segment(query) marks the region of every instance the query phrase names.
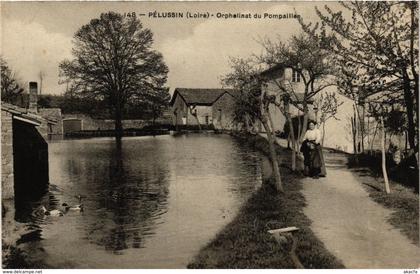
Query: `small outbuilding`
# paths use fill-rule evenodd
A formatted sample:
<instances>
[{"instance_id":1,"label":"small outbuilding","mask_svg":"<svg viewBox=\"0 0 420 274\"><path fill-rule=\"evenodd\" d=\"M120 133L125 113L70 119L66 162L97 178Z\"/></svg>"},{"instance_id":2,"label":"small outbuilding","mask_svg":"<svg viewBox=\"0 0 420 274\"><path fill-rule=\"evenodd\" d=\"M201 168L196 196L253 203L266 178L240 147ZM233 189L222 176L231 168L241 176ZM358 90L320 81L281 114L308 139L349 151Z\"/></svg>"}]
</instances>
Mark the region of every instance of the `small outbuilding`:
<instances>
[{"instance_id":1,"label":"small outbuilding","mask_svg":"<svg viewBox=\"0 0 420 274\"><path fill-rule=\"evenodd\" d=\"M1 139L2 157L2 199L27 199L26 195L42 194L48 185L48 146L47 142L48 134L48 128L55 123L45 119L38 115L30 112L26 109L3 102L1 104L1 127L2 135Z\"/></svg>"}]
</instances>

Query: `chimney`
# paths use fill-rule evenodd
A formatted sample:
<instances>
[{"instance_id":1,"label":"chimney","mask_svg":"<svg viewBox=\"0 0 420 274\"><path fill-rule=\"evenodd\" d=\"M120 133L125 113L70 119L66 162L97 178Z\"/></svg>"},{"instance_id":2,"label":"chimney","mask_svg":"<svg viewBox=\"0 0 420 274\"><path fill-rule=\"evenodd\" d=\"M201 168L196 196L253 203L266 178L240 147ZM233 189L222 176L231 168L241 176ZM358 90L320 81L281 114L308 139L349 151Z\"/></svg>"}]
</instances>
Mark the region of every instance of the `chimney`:
<instances>
[{"instance_id":1,"label":"chimney","mask_svg":"<svg viewBox=\"0 0 420 274\"><path fill-rule=\"evenodd\" d=\"M37 82L29 82L29 107L28 111L31 112L36 113L38 112L37 105L38 107L37 88Z\"/></svg>"}]
</instances>

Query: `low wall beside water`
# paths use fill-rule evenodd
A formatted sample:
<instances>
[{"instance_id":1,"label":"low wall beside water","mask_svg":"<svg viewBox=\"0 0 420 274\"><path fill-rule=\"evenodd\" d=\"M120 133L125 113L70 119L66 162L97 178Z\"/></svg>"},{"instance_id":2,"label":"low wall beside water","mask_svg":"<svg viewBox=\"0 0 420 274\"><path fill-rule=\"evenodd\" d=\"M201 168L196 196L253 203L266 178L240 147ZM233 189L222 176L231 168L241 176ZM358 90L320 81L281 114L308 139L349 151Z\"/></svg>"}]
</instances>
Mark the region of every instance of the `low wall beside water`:
<instances>
[{"instance_id":1,"label":"low wall beside water","mask_svg":"<svg viewBox=\"0 0 420 274\"><path fill-rule=\"evenodd\" d=\"M84 114L63 114L63 121L64 135L67 135L68 133L80 131L109 131L115 129L115 121L111 119L94 119L88 115ZM141 129L147 126L150 126L153 122L149 120L135 119L128 120L122 120L122 124L124 129ZM163 119L158 119L154 122L157 124L167 124L171 123Z\"/></svg>"}]
</instances>

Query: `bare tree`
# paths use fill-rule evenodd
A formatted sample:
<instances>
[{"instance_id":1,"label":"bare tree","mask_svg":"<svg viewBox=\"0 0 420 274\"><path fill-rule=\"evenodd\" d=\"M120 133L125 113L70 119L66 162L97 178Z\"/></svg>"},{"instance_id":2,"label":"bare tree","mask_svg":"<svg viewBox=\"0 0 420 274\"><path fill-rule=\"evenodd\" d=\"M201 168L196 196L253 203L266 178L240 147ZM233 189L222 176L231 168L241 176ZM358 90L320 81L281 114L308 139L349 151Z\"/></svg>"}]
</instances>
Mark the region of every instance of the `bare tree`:
<instances>
[{"instance_id":1,"label":"bare tree","mask_svg":"<svg viewBox=\"0 0 420 274\"><path fill-rule=\"evenodd\" d=\"M296 157L299 150L299 146L297 141L296 138L293 123L290 112L290 98L286 97L283 97L283 108L280 106L278 106L280 110L285 116L289 125L290 137L292 144L292 153L291 162L292 160L291 167L292 171L296 171Z\"/></svg>"},{"instance_id":2,"label":"bare tree","mask_svg":"<svg viewBox=\"0 0 420 274\"><path fill-rule=\"evenodd\" d=\"M386 124L384 118L388 116L390 111L392 111L388 106L383 104L379 102L370 101L369 103L371 115L376 118L379 122L377 126L381 131L381 162L382 170L385 186L386 193L390 194L390 191L388 175L386 167Z\"/></svg>"},{"instance_id":3,"label":"bare tree","mask_svg":"<svg viewBox=\"0 0 420 274\"><path fill-rule=\"evenodd\" d=\"M297 100L298 96L298 92L290 81L290 79L272 79L270 80L278 86L280 96L287 94L292 104L304 113L303 123L300 127L300 132L298 132L298 140L300 141L306 131L309 114L309 106L310 102L315 96L326 88L335 84L330 77L332 73L332 66L328 58L328 52L320 46L320 40L316 40L304 33L292 36L288 44L279 40L275 41L268 39L262 40L262 44L265 50L263 54L257 57L261 63L269 66L280 65L289 68L298 73L303 82L304 87L302 100Z\"/></svg>"},{"instance_id":4,"label":"bare tree","mask_svg":"<svg viewBox=\"0 0 420 274\"><path fill-rule=\"evenodd\" d=\"M16 99L20 96L21 96L24 90L19 84L17 80L15 75L9 67L6 61L1 57L0 56L1 84L1 99L6 102L15 103Z\"/></svg>"},{"instance_id":5,"label":"bare tree","mask_svg":"<svg viewBox=\"0 0 420 274\"><path fill-rule=\"evenodd\" d=\"M350 2L341 2L342 7L353 15L348 19L343 15L343 11L334 11L325 5L325 11L317 10L322 23L320 28L302 24L306 32L323 41L322 46L329 50L341 69L351 70L351 74L354 78L352 84L362 88L365 97L375 94L380 94L386 101L397 95L403 101L408 121L408 138L410 146L413 151L418 151L418 50L418 2L414 1L402 2L367 2L354 1Z\"/></svg>"},{"instance_id":6,"label":"bare tree","mask_svg":"<svg viewBox=\"0 0 420 274\"><path fill-rule=\"evenodd\" d=\"M389 195L390 191L389 182L386 167L386 161L385 142L385 129L383 117L381 114L380 118L382 131L381 142L381 146L382 154L381 152L382 158L382 169L385 186L386 193L388 193Z\"/></svg>"},{"instance_id":7,"label":"bare tree","mask_svg":"<svg viewBox=\"0 0 420 274\"><path fill-rule=\"evenodd\" d=\"M325 131L325 127L326 123L330 118L334 118L336 120L340 120L335 116L338 112L338 108L343 104L343 102L339 100L336 93L330 92L325 92L327 93L322 93L319 97L314 100L314 108L316 108L318 113L319 112L320 112L319 123L321 127L322 125L322 146L324 143Z\"/></svg>"},{"instance_id":8,"label":"bare tree","mask_svg":"<svg viewBox=\"0 0 420 274\"><path fill-rule=\"evenodd\" d=\"M269 154L275 180L275 186L278 192L282 193L284 191L281 178L277 153L276 154L275 139L272 117L270 116L269 107L275 100L275 96L268 94L264 88L261 88L264 84L263 80L260 76L261 68L257 66L253 60L249 59L237 59L233 58L230 60L231 72L224 76L222 80L222 85L233 87L241 92L241 96L236 99L237 103L235 105L234 115L243 115L243 119L235 118L241 120L245 119L249 121L258 120L261 122L266 132L269 146Z\"/></svg>"}]
</instances>

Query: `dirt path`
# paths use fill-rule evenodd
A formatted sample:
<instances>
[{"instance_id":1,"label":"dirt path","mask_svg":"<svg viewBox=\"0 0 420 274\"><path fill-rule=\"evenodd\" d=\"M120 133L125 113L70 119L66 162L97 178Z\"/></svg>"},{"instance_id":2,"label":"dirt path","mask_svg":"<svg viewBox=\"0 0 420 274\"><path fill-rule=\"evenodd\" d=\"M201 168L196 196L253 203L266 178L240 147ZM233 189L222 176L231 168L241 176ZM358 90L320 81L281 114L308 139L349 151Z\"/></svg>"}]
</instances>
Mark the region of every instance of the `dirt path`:
<instances>
[{"instance_id":1,"label":"dirt path","mask_svg":"<svg viewBox=\"0 0 420 274\"><path fill-rule=\"evenodd\" d=\"M369 198L368 194L350 171L344 167L343 160L326 154L327 177L316 180L309 178L304 179L303 193L307 202L307 206L304 212L312 221L312 229L325 245L327 249L340 259L347 268L418 268L420 264L420 248L413 244L403 235L385 220L390 216L391 211L376 203Z\"/></svg>"}]
</instances>

